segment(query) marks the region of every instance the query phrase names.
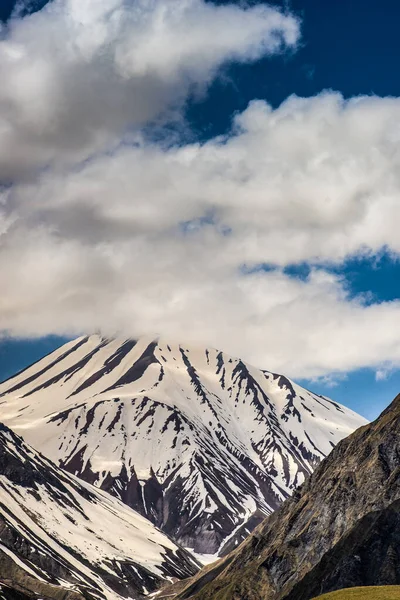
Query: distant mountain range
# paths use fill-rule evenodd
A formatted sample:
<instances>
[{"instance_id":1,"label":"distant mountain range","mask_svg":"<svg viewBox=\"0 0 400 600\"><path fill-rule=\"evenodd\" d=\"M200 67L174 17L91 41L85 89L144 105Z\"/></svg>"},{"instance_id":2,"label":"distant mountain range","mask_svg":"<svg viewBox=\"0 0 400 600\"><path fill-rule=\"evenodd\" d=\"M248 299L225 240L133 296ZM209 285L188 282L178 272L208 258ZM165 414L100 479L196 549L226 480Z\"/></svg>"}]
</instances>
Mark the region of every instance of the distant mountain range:
<instances>
[{"instance_id":1,"label":"distant mountain range","mask_svg":"<svg viewBox=\"0 0 400 600\"><path fill-rule=\"evenodd\" d=\"M254 368L215 349L198 349L153 339L126 340L106 339L96 336L75 339L0 386L0 419L34 447L69 472L113 495L148 519L177 543L201 555L223 555L236 546L267 516L288 498L338 442L366 421L360 416L327 398L312 393L283 376Z\"/></svg>"},{"instance_id":2,"label":"distant mountain range","mask_svg":"<svg viewBox=\"0 0 400 600\"><path fill-rule=\"evenodd\" d=\"M176 589L168 589L168 598L202 600L309 600L323 593L354 586L393 585L400 583L400 394L375 422L361 428L339 444L305 483L236 550Z\"/></svg>"}]
</instances>

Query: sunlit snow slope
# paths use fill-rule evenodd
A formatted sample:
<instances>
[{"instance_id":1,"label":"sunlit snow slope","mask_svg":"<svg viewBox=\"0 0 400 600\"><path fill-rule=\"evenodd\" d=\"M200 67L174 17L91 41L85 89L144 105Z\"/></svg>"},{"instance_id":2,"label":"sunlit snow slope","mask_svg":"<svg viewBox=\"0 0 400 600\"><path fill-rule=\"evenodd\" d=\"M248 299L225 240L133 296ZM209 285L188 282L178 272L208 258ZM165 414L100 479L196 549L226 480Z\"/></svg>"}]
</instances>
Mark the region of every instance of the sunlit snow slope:
<instances>
[{"instance_id":1,"label":"sunlit snow slope","mask_svg":"<svg viewBox=\"0 0 400 600\"><path fill-rule=\"evenodd\" d=\"M223 553L245 536L264 516L269 514L296 488L338 441L366 422L363 418L331 400L313 394L280 375L256 369L215 349L194 349L160 340L107 340L97 336L77 338L0 386L0 408L2 420L39 450L76 475L110 492L147 517L175 540L199 553Z\"/></svg>"},{"instance_id":2,"label":"sunlit snow slope","mask_svg":"<svg viewBox=\"0 0 400 600\"><path fill-rule=\"evenodd\" d=\"M197 571L197 566L190 555L178 547L165 535L146 519L118 500L65 472L37 453L6 427L0 424L0 589L6 580L33 590L40 596L47 596L50 591L40 589L40 584L45 583L76 591L87 597L103 599L117 599L122 597L141 598L143 593L152 591L167 578L175 577L182 578ZM4 564L5 554L9 563Z\"/></svg>"}]
</instances>

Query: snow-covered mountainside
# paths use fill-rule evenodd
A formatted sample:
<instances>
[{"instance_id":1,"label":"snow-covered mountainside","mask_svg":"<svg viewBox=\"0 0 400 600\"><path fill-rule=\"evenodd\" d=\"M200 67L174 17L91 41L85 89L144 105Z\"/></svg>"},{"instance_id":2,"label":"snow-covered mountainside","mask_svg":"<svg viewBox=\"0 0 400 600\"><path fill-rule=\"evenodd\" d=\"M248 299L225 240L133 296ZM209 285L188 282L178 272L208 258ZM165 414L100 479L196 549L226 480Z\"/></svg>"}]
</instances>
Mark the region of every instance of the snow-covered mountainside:
<instances>
[{"instance_id":1,"label":"snow-covered mountainside","mask_svg":"<svg viewBox=\"0 0 400 600\"><path fill-rule=\"evenodd\" d=\"M36 448L79 477L108 491L139 512L184 546L202 554L222 554L242 539L292 492L339 441L365 422L363 418L329 399L315 395L282 376L253 368L240 360L213 349L198 349L172 344L164 340L107 340L95 335L72 341L0 386L0 408L2 420Z\"/></svg>"},{"instance_id":2,"label":"snow-covered mountainside","mask_svg":"<svg viewBox=\"0 0 400 600\"><path fill-rule=\"evenodd\" d=\"M0 424L0 589L4 585L20 591L30 592L33 596L61 598L58 588L72 593L71 599L80 596L95 599L117 600L121 598L142 598L145 593L152 591L166 579L186 577L197 570L196 562L187 552L179 548L150 522L118 500L65 472L37 453L6 427Z\"/></svg>"}]
</instances>

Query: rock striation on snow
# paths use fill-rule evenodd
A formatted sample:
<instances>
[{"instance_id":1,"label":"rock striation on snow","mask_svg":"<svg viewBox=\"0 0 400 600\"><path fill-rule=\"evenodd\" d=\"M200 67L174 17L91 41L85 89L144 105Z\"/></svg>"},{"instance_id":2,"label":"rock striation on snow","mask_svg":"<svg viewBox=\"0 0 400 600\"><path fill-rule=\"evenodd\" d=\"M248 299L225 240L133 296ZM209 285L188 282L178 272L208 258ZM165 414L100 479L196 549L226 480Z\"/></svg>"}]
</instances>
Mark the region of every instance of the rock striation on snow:
<instances>
[{"instance_id":1,"label":"rock striation on snow","mask_svg":"<svg viewBox=\"0 0 400 600\"><path fill-rule=\"evenodd\" d=\"M82 598L93 600L114 600L142 598L166 581L193 575L199 566L192 556L173 542L150 522L117 499L64 471L36 452L5 426L0 423L0 588L4 597L52 598L56 600L78 600Z\"/></svg>"},{"instance_id":2,"label":"rock striation on snow","mask_svg":"<svg viewBox=\"0 0 400 600\"><path fill-rule=\"evenodd\" d=\"M241 360L211 348L200 349L147 338L136 340L107 339L95 335L76 339L0 385L0 403L1 419L35 448L78 477L112 494L147 518L177 542L199 554L223 555L245 538L264 517L270 514L297 488L339 441L367 421L354 412L327 398L314 394L281 375L252 367Z\"/></svg>"},{"instance_id":3,"label":"rock striation on snow","mask_svg":"<svg viewBox=\"0 0 400 600\"><path fill-rule=\"evenodd\" d=\"M234 551L181 586L176 595L169 589L168 598L204 600L310 600L328 592L351 587L400 585L400 394L376 421L359 429L340 443L296 492Z\"/></svg>"}]
</instances>

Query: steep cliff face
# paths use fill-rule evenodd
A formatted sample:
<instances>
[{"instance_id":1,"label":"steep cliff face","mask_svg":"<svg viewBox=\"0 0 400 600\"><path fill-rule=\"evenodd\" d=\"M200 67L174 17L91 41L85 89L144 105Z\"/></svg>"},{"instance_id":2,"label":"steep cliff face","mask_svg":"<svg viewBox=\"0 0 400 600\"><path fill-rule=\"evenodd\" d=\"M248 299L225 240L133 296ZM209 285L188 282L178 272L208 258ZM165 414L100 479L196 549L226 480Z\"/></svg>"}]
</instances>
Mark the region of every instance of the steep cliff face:
<instances>
[{"instance_id":1,"label":"steep cliff face","mask_svg":"<svg viewBox=\"0 0 400 600\"><path fill-rule=\"evenodd\" d=\"M195 573L198 568L195 560L143 517L116 499L65 472L37 453L6 427L0 424L0 587L6 598L19 595L30 598L42 597L57 600L79 600L83 597L90 600L119 600L123 598L140 598L157 587L167 579L182 578Z\"/></svg>"},{"instance_id":2,"label":"steep cliff face","mask_svg":"<svg viewBox=\"0 0 400 600\"><path fill-rule=\"evenodd\" d=\"M339 444L305 483L234 552L194 578L177 597L204 600L307 600L322 592L362 584L398 583L399 569L398 539L399 535L400 462L400 394L375 422L358 430Z\"/></svg>"},{"instance_id":3,"label":"steep cliff face","mask_svg":"<svg viewBox=\"0 0 400 600\"><path fill-rule=\"evenodd\" d=\"M93 336L71 342L15 377L0 385L0 405L2 419L36 448L72 473L114 495L149 519L179 543L200 553L222 555L237 545L259 523L296 489L338 442L366 421L350 410L326 398L311 393L283 376L253 368L240 360L213 349L188 348L162 340L108 340Z\"/></svg>"},{"instance_id":4,"label":"steep cliff face","mask_svg":"<svg viewBox=\"0 0 400 600\"><path fill-rule=\"evenodd\" d=\"M326 592L349 587L368 586L392 586L400 583L400 500L397 500L384 509L369 513L357 522L320 561L292 590L284 600L308 600ZM397 596L400 597L400 589Z\"/></svg>"}]
</instances>

